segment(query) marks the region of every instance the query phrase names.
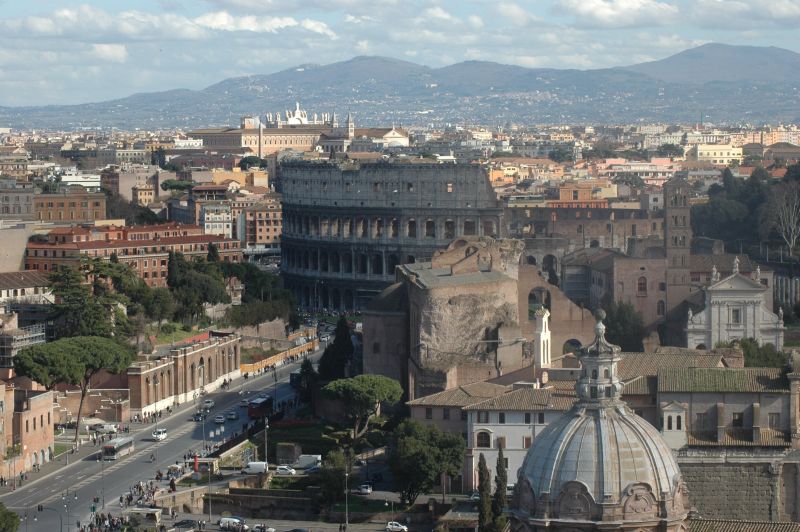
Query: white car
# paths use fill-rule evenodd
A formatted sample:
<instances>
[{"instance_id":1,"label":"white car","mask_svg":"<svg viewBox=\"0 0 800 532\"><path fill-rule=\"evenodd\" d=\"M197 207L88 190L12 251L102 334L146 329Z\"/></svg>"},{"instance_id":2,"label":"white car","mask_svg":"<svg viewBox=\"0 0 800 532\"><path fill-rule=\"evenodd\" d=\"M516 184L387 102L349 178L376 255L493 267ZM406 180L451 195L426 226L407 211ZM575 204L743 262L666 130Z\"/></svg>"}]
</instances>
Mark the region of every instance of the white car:
<instances>
[{"instance_id":1,"label":"white car","mask_svg":"<svg viewBox=\"0 0 800 532\"><path fill-rule=\"evenodd\" d=\"M296 475L296 470L291 467L287 466L278 466L275 471L277 475Z\"/></svg>"},{"instance_id":2,"label":"white car","mask_svg":"<svg viewBox=\"0 0 800 532\"><path fill-rule=\"evenodd\" d=\"M203 401L203 407L206 409L210 409L214 407L215 406L215 402L213 400L209 399Z\"/></svg>"},{"instance_id":3,"label":"white car","mask_svg":"<svg viewBox=\"0 0 800 532\"><path fill-rule=\"evenodd\" d=\"M408 532L408 527L400 523L393 521L388 522L385 528L386 532Z\"/></svg>"},{"instance_id":4,"label":"white car","mask_svg":"<svg viewBox=\"0 0 800 532\"><path fill-rule=\"evenodd\" d=\"M255 532L276 532L276 529L275 529L264 524L257 524L252 527L252 531Z\"/></svg>"},{"instance_id":5,"label":"white car","mask_svg":"<svg viewBox=\"0 0 800 532\"><path fill-rule=\"evenodd\" d=\"M152 432L152 436L153 440L158 441L162 441L166 439L167 437L167 433L166 429L157 429Z\"/></svg>"},{"instance_id":6,"label":"white car","mask_svg":"<svg viewBox=\"0 0 800 532\"><path fill-rule=\"evenodd\" d=\"M362 495L366 495L371 494L373 490L372 488L373 487L368 484L363 484L358 487L358 493Z\"/></svg>"},{"instance_id":7,"label":"white car","mask_svg":"<svg viewBox=\"0 0 800 532\"><path fill-rule=\"evenodd\" d=\"M214 422L218 424L224 424L226 421L225 415L221 414L217 415L216 415L214 419Z\"/></svg>"}]
</instances>

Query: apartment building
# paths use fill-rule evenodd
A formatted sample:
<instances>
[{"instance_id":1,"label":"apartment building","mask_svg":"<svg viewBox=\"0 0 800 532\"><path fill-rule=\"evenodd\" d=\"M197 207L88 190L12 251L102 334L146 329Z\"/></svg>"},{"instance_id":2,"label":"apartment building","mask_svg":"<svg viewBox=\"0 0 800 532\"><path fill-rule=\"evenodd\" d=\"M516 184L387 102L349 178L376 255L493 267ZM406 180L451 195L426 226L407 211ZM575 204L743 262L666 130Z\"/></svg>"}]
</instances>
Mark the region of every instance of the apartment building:
<instances>
[{"instance_id":1,"label":"apartment building","mask_svg":"<svg viewBox=\"0 0 800 532\"><path fill-rule=\"evenodd\" d=\"M246 253L255 252L280 253L280 243L282 228L282 218L281 201L279 195L269 195L258 203L244 208L241 212L237 224L238 236Z\"/></svg>"},{"instance_id":2,"label":"apartment building","mask_svg":"<svg viewBox=\"0 0 800 532\"><path fill-rule=\"evenodd\" d=\"M102 193L89 192L81 187L71 187L60 192L55 193L39 194L34 197L34 218L41 221L83 223L106 219L106 196Z\"/></svg>"},{"instance_id":3,"label":"apartment building","mask_svg":"<svg viewBox=\"0 0 800 532\"><path fill-rule=\"evenodd\" d=\"M168 257L170 252L182 253L189 260L206 257L209 245L213 244L217 246L221 260L235 262L243 260L238 240L218 235L206 235L200 226L168 223L148 226L126 227L109 226L99 227L72 227L55 229L48 233L46 242L28 242L25 254L25 269L48 272L60 265L78 266L84 257L108 260L115 254L120 263L127 264L151 287L166 286Z\"/></svg>"}]
</instances>

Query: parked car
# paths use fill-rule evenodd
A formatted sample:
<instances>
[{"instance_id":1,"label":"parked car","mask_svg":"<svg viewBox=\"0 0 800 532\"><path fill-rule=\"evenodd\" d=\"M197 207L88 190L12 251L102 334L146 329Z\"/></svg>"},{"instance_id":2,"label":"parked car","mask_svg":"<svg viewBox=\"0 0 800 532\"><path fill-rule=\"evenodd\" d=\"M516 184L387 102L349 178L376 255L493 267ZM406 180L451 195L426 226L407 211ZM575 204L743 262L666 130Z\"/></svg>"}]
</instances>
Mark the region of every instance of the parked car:
<instances>
[{"instance_id":1,"label":"parked car","mask_svg":"<svg viewBox=\"0 0 800 532\"><path fill-rule=\"evenodd\" d=\"M296 470L289 466L278 466L276 469L276 474L279 475L296 475Z\"/></svg>"},{"instance_id":2,"label":"parked car","mask_svg":"<svg viewBox=\"0 0 800 532\"><path fill-rule=\"evenodd\" d=\"M199 529L199 521L192 519L185 519L174 523L174 527L179 530L184 529L192 530Z\"/></svg>"},{"instance_id":3,"label":"parked car","mask_svg":"<svg viewBox=\"0 0 800 532\"><path fill-rule=\"evenodd\" d=\"M268 470L268 466L267 462L259 461L261 462L255 461L257 462L248 462L246 466L240 472L244 474L249 474L266 473Z\"/></svg>"},{"instance_id":4,"label":"parked car","mask_svg":"<svg viewBox=\"0 0 800 532\"><path fill-rule=\"evenodd\" d=\"M161 429L157 429L152 432L152 437L154 441L162 441L166 439L167 437L167 433L166 429L160 428Z\"/></svg>"},{"instance_id":5,"label":"parked car","mask_svg":"<svg viewBox=\"0 0 800 532\"><path fill-rule=\"evenodd\" d=\"M391 521L387 523L385 528L386 532L408 532L408 527L402 524L395 521Z\"/></svg>"},{"instance_id":6,"label":"parked car","mask_svg":"<svg viewBox=\"0 0 800 532\"><path fill-rule=\"evenodd\" d=\"M359 486L357 490L359 494L363 495L367 495L371 494L373 490L371 485L367 484L363 484Z\"/></svg>"},{"instance_id":7,"label":"parked car","mask_svg":"<svg viewBox=\"0 0 800 532\"><path fill-rule=\"evenodd\" d=\"M90 427L91 430L99 433L108 434L113 434L117 433L118 429L118 425L111 423L98 423L91 426Z\"/></svg>"},{"instance_id":8,"label":"parked car","mask_svg":"<svg viewBox=\"0 0 800 532\"><path fill-rule=\"evenodd\" d=\"M239 407L247 408L249 404L249 400L247 399L241 399L239 402Z\"/></svg>"},{"instance_id":9,"label":"parked car","mask_svg":"<svg viewBox=\"0 0 800 532\"><path fill-rule=\"evenodd\" d=\"M218 424L223 424L226 422L226 418L225 415L221 414L215 415L214 422Z\"/></svg>"},{"instance_id":10,"label":"parked car","mask_svg":"<svg viewBox=\"0 0 800 532\"><path fill-rule=\"evenodd\" d=\"M265 524L258 524L253 526L251 530L254 532L276 532L276 529L272 528Z\"/></svg>"},{"instance_id":11,"label":"parked car","mask_svg":"<svg viewBox=\"0 0 800 532\"><path fill-rule=\"evenodd\" d=\"M480 501L480 493L477 491L475 491L471 494L470 499L472 501Z\"/></svg>"},{"instance_id":12,"label":"parked car","mask_svg":"<svg viewBox=\"0 0 800 532\"><path fill-rule=\"evenodd\" d=\"M215 402L214 401L210 399L207 399L203 401L203 408L208 409L210 409L214 407L215 406Z\"/></svg>"},{"instance_id":13,"label":"parked car","mask_svg":"<svg viewBox=\"0 0 800 532\"><path fill-rule=\"evenodd\" d=\"M238 412L234 411L230 411L226 414L226 418L229 420L238 420L240 416L239 416Z\"/></svg>"},{"instance_id":14,"label":"parked car","mask_svg":"<svg viewBox=\"0 0 800 532\"><path fill-rule=\"evenodd\" d=\"M317 465L313 465L315 466L310 467L305 470L306 475L316 474L320 472L321 471L321 467Z\"/></svg>"},{"instance_id":15,"label":"parked car","mask_svg":"<svg viewBox=\"0 0 800 532\"><path fill-rule=\"evenodd\" d=\"M203 421L207 418L207 414L204 412L198 412L193 415L192 419L197 422L199 422Z\"/></svg>"}]
</instances>

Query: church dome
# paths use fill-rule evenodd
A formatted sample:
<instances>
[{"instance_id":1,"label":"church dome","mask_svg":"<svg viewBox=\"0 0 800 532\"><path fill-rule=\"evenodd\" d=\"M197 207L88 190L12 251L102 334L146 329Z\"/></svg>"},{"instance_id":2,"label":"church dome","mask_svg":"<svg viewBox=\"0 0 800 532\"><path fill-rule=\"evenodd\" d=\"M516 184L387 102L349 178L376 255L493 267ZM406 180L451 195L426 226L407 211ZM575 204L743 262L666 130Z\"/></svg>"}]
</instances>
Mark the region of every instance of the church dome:
<instances>
[{"instance_id":1,"label":"church dome","mask_svg":"<svg viewBox=\"0 0 800 532\"><path fill-rule=\"evenodd\" d=\"M638 523L642 530L682 530L687 516L688 503L678 464L657 429L631 411L621 399L622 384L616 377L616 367L620 357L620 348L607 342L604 336L603 313L599 310L595 341L579 351L582 367L580 378L576 384L579 400L571 410L548 426L534 441L519 472L513 509L516 530L557 530L576 521L601 522L610 530L615 529L614 522L630 526Z\"/></svg>"}]
</instances>

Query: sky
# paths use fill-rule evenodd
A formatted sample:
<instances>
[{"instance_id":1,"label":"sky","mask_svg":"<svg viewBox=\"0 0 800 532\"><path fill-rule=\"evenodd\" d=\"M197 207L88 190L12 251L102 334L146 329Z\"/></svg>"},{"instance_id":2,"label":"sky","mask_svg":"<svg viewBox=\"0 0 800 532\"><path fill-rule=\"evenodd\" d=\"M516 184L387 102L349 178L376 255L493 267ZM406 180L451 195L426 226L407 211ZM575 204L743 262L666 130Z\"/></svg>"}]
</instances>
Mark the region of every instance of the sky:
<instances>
[{"instance_id":1,"label":"sky","mask_svg":"<svg viewBox=\"0 0 800 532\"><path fill-rule=\"evenodd\" d=\"M328 64L361 55L381 55L437 67L467 60L484 60L525 66L587 69L627 65L661 58L707 42L783 47L800 53L796 30L800 24L800 0L317 0L0 0L0 105L11 106L79 103L121 98L136 93L183 88L200 89L232 76L271 73L305 63Z\"/></svg>"}]
</instances>

